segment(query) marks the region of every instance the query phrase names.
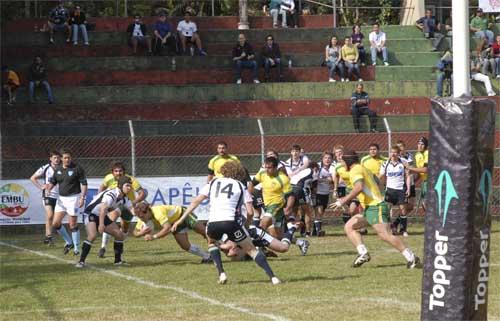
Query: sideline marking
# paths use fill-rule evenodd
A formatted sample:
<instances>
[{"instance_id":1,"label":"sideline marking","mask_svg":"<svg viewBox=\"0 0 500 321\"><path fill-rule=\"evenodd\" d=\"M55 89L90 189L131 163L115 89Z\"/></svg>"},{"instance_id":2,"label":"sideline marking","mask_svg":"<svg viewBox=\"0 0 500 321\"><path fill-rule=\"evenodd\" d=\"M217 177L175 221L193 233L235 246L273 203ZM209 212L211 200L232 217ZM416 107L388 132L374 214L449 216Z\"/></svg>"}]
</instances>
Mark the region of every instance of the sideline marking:
<instances>
[{"instance_id":1,"label":"sideline marking","mask_svg":"<svg viewBox=\"0 0 500 321\"><path fill-rule=\"evenodd\" d=\"M108 274L116 277L125 279L139 284L148 286L153 288L171 290L187 296L191 298L206 302L215 306L222 306L222 307L246 314L262 317L275 321L291 321L291 320L283 317L268 313L264 313L256 312L248 308L241 307L231 303L224 303L220 301L206 297L196 292L187 290L174 286L157 284L151 281L144 280L140 278L128 275L114 271L101 268L90 265L86 265L86 267L96 271ZM27 252L38 256L45 257L64 263L74 265L75 261L69 261L53 255L21 247L0 241L0 245L8 247L25 252Z\"/></svg>"}]
</instances>

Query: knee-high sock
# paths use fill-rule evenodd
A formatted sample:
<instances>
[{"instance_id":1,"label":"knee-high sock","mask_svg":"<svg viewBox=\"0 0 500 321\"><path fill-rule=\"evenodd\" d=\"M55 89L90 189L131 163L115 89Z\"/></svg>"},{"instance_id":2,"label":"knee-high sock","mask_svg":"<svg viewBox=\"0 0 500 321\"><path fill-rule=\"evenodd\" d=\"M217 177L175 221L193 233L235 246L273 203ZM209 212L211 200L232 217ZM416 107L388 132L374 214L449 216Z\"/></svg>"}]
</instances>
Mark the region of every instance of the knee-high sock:
<instances>
[{"instance_id":1,"label":"knee-high sock","mask_svg":"<svg viewBox=\"0 0 500 321\"><path fill-rule=\"evenodd\" d=\"M406 232L407 230L407 216L400 216L400 222L401 228L399 229L403 232Z\"/></svg>"},{"instance_id":2,"label":"knee-high sock","mask_svg":"<svg viewBox=\"0 0 500 321\"><path fill-rule=\"evenodd\" d=\"M314 223L314 225L316 229L316 230L318 234L321 230L322 226L322 221L320 220L315 220Z\"/></svg>"},{"instance_id":3,"label":"knee-high sock","mask_svg":"<svg viewBox=\"0 0 500 321\"><path fill-rule=\"evenodd\" d=\"M101 248L105 248L111 237L109 234L104 232L102 236Z\"/></svg>"},{"instance_id":4,"label":"knee-high sock","mask_svg":"<svg viewBox=\"0 0 500 321\"><path fill-rule=\"evenodd\" d=\"M83 243L82 248L82 252L80 258L80 262L85 262L86 258L88 255L92 246L92 242L88 240L85 240Z\"/></svg>"},{"instance_id":5,"label":"knee-high sock","mask_svg":"<svg viewBox=\"0 0 500 321\"><path fill-rule=\"evenodd\" d=\"M262 254L259 250L254 258L253 258L255 262L258 266L262 268L269 277L270 278L274 277L274 274L270 266L269 265L267 260L264 254Z\"/></svg>"},{"instance_id":6,"label":"knee-high sock","mask_svg":"<svg viewBox=\"0 0 500 321\"><path fill-rule=\"evenodd\" d=\"M114 243L115 262L116 263L122 261L122 258L121 258L123 251L123 241L115 240Z\"/></svg>"},{"instance_id":7,"label":"knee-high sock","mask_svg":"<svg viewBox=\"0 0 500 321\"><path fill-rule=\"evenodd\" d=\"M287 230L283 236L282 241L284 241L288 243L292 243L294 232L295 234L296 229L296 225L292 223L290 223L288 224L288 228Z\"/></svg>"},{"instance_id":8,"label":"knee-high sock","mask_svg":"<svg viewBox=\"0 0 500 321\"><path fill-rule=\"evenodd\" d=\"M210 246L208 250L213 261L217 269L219 275L224 272L220 251L217 247L213 246Z\"/></svg>"},{"instance_id":9,"label":"knee-high sock","mask_svg":"<svg viewBox=\"0 0 500 321\"><path fill-rule=\"evenodd\" d=\"M75 253L79 252L80 248L80 232L78 227L74 227L76 228L71 229L71 236L73 241L74 247L74 251Z\"/></svg>"},{"instance_id":10,"label":"knee-high sock","mask_svg":"<svg viewBox=\"0 0 500 321\"><path fill-rule=\"evenodd\" d=\"M68 233L64 225L62 225L58 228L54 228L58 234L60 234L63 238L67 245L71 244L73 243L71 238Z\"/></svg>"},{"instance_id":11,"label":"knee-high sock","mask_svg":"<svg viewBox=\"0 0 500 321\"><path fill-rule=\"evenodd\" d=\"M198 245L192 244L189 249L188 252L203 258L205 259L209 257L209 254L201 249Z\"/></svg>"}]
</instances>

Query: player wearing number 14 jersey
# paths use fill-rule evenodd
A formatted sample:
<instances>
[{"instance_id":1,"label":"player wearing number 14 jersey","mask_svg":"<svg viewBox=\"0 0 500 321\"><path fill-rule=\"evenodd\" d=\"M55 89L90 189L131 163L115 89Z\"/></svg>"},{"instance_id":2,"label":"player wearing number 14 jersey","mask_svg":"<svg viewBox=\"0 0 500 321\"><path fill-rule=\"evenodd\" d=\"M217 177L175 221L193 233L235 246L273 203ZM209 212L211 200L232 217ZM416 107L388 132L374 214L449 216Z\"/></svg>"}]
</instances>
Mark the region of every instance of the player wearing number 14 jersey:
<instances>
[{"instance_id":1,"label":"player wearing number 14 jersey","mask_svg":"<svg viewBox=\"0 0 500 321\"><path fill-rule=\"evenodd\" d=\"M201 190L197 198L195 198L179 220L180 225L201 202L208 198L210 199L210 209L207 228L208 242L209 252L214 262L218 272L219 278L219 283L223 284L227 282L227 277L222 262L220 251L215 242L222 240L225 234L229 240L234 242L256 262L267 274L273 284L279 284L280 280L275 276L267 261L266 257L259 251L254 246L243 223L243 219L241 209L244 204L249 214L253 215L252 199L251 196L240 181L246 177L246 172L241 164L234 162L226 162L220 169L222 176L214 179Z\"/></svg>"}]
</instances>

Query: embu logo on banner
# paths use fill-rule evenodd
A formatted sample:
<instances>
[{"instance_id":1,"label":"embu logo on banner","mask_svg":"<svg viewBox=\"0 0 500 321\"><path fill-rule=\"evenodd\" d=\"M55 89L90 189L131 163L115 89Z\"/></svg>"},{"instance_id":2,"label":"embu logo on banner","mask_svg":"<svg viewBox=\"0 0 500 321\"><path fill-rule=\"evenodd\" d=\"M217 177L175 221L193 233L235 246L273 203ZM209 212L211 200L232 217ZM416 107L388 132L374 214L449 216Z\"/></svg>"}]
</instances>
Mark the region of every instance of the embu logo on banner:
<instances>
[{"instance_id":1,"label":"embu logo on banner","mask_svg":"<svg viewBox=\"0 0 500 321\"><path fill-rule=\"evenodd\" d=\"M29 205L29 193L20 185L12 183L4 185L0 188L0 212L4 215L10 217L17 217L22 215L28 209Z\"/></svg>"}]
</instances>

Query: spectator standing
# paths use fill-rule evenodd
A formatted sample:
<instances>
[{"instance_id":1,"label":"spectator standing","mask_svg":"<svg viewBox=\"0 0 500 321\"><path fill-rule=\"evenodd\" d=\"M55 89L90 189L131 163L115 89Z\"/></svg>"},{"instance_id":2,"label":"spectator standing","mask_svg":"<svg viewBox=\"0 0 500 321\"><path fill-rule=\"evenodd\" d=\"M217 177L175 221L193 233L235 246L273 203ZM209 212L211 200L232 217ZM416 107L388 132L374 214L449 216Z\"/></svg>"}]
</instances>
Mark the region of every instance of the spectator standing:
<instances>
[{"instance_id":1,"label":"spectator standing","mask_svg":"<svg viewBox=\"0 0 500 321\"><path fill-rule=\"evenodd\" d=\"M258 66L255 60L255 54L251 45L247 42L244 34L239 34L238 38L238 42L233 49L232 54L233 60L235 67L237 82L236 80L237 85L242 83L241 72L243 68L252 70L253 83L259 83L258 76L257 77Z\"/></svg>"},{"instance_id":2,"label":"spectator standing","mask_svg":"<svg viewBox=\"0 0 500 321\"><path fill-rule=\"evenodd\" d=\"M294 0L281 0L281 9L287 14L285 15L289 17L290 25L291 26L295 27L293 28L298 28L298 13ZM288 17L282 21L282 24L283 28L287 28L287 21Z\"/></svg>"},{"instance_id":3,"label":"spectator standing","mask_svg":"<svg viewBox=\"0 0 500 321\"><path fill-rule=\"evenodd\" d=\"M500 79L500 35L497 35L496 37L496 41L491 47L491 55L493 60L494 60L496 68L495 69L496 79Z\"/></svg>"},{"instance_id":4,"label":"spectator standing","mask_svg":"<svg viewBox=\"0 0 500 321\"><path fill-rule=\"evenodd\" d=\"M274 42L274 39L272 35L268 35L266 38L266 44L262 47L261 52L262 63L265 69L265 81L267 82L269 80L270 68L277 68L278 72L278 78L280 82L282 78L281 69L281 52L278 44Z\"/></svg>"},{"instance_id":5,"label":"spectator standing","mask_svg":"<svg viewBox=\"0 0 500 321\"><path fill-rule=\"evenodd\" d=\"M7 67L9 66L2 66L2 87L4 95L7 96L7 104L10 105L14 104L16 100L16 92L20 85L20 81L17 73Z\"/></svg>"},{"instance_id":6,"label":"spectator standing","mask_svg":"<svg viewBox=\"0 0 500 321\"><path fill-rule=\"evenodd\" d=\"M375 66L377 57L378 54L382 54L384 66L389 66L388 59L388 53L386 45L386 34L380 30L380 27L378 23L374 23L372 31L369 35L369 39L371 47L371 53L372 65Z\"/></svg>"},{"instance_id":7,"label":"spectator standing","mask_svg":"<svg viewBox=\"0 0 500 321\"><path fill-rule=\"evenodd\" d=\"M270 3L270 13L272 17L273 21L273 28L278 28L278 15L281 14L282 16L282 21L286 21L286 11L282 10L281 7L281 0L271 0Z\"/></svg>"},{"instance_id":8,"label":"spectator standing","mask_svg":"<svg viewBox=\"0 0 500 321\"><path fill-rule=\"evenodd\" d=\"M171 27L167 20L165 12L161 12L156 23L154 28L155 44L155 52L158 54L162 54L164 48L166 48L168 54L175 51L175 38L172 32Z\"/></svg>"},{"instance_id":9,"label":"spectator standing","mask_svg":"<svg viewBox=\"0 0 500 321\"><path fill-rule=\"evenodd\" d=\"M447 52L446 54L441 57L436 66L436 67L439 71L438 75L437 76L437 96L442 98L443 94L443 83L445 79L449 79L451 83L452 79L453 63L452 56L450 52Z\"/></svg>"},{"instance_id":10,"label":"spectator standing","mask_svg":"<svg viewBox=\"0 0 500 321\"><path fill-rule=\"evenodd\" d=\"M329 45L326 46L325 51L325 59L329 72L329 82L335 82L334 76L337 69L339 74L342 82L345 82L344 75L344 66L342 62L341 49L342 48L338 45L338 41L336 36L332 36Z\"/></svg>"},{"instance_id":11,"label":"spectator standing","mask_svg":"<svg viewBox=\"0 0 500 321\"><path fill-rule=\"evenodd\" d=\"M186 48L188 41L192 45L196 45L199 51L200 55L206 56L207 54L202 48L202 44L198 32L197 25L191 19L191 15L189 12L185 12L185 16L183 20L178 23L177 30L179 32L179 36L181 40L182 49L184 54L187 54ZM194 54L194 48L192 47L191 53L192 57Z\"/></svg>"},{"instance_id":12,"label":"spectator standing","mask_svg":"<svg viewBox=\"0 0 500 321\"><path fill-rule=\"evenodd\" d=\"M494 35L492 31L487 29L491 28L492 24L488 22L487 16L484 16L482 8L478 8L476 12L476 16L471 20L470 25L470 32L474 32L474 36L480 39L485 39L489 45L493 44L494 40Z\"/></svg>"},{"instance_id":13,"label":"spectator standing","mask_svg":"<svg viewBox=\"0 0 500 321\"><path fill-rule=\"evenodd\" d=\"M422 30L424 34L424 37L428 39L432 38L432 47L433 47L432 51L437 51L444 37L440 32L441 26L439 22L433 14L431 9L427 9L424 17L422 17L416 21L416 25L418 29Z\"/></svg>"},{"instance_id":14,"label":"spectator standing","mask_svg":"<svg viewBox=\"0 0 500 321\"><path fill-rule=\"evenodd\" d=\"M48 23L50 38L49 42L52 44L54 43L54 37L53 39L54 32L59 30L66 31L67 35L66 43L69 43L70 41L71 30L69 24L68 25L69 14L68 10L64 6L63 1L59 1L57 6L50 11L49 15L49 19Z\"/></svg>"},{"instance_id":15,"label":"spectator standing","mask_svg":"<svg viewBox=\"0 0 500 321\"><path fill-rule=\"evenodd\" d=\"M129 34L129 41L133 48L133 53L136 54L137 52L137 48L139 44L142 46L147 46L149 55L152 53L152 48L151 37L147 33L147 27L142 21L140 15L135 15L134 22L129 25L127 29L127 33Z\"/></svg>"},{"instance_id":16,"label":"spectator standing","mask_svg":"<svg viewBox=\"0 0 500 321\"><path fill-rule=\"evenodd\" d=\"M375 111L371 110L368 106L370 102L369 94L363 91L364 87L361 83L356 85L356 91L352 94L351 99L351 110L353 118L353 123L355 131L358 133L360 132L360 118L362 115L366 115L369 117L370 125L370 132L377 132L377 125L378 117Z\"/></svg>"},{"instance_id":17,"label":"spectator standing","mask_svg":"<svg viewBox=\"0 0 500 321\"><path fill-rule=\"evenodd\" d=\"M69 23L70 24L72 29L73 45L77 45L78 43L78 32L80 29L84 41L84 45L88 46L89 44L88 35L86 25L87 23L85 13L82 11L80 6L76 6L74 12L70 14Z\"/></svg>"},{"instance_id":18,"label":"spectator standing","mask_svg":"<svg viewBox=\"0 0 500 321\"><path fill-rule=\"evenodd\" d=\"M35 99L35 87L42 85L46 89L48 98L48 103L53 105L54 100L50 84L48 83L47 76L47 72L46 68L43 63L41 57L37 56L34 61L30 68L28 76L29 84L29 98L31 103L34 103Z\"/></svg>"},{"instance_id":19,"label":"spectator standing","mask_svg":"<svg viewBox=\"0 0 500 321\"><path fill-rule=\"evenodd\" d=\"M358 63L359 55L357 47L351 43L351 37L345 37L345 41L344 45L341 50L341 57L344 62L345 66L347 69L347 75L346 82L351 78L353 71L357 78L359 82L363 81L360 75L360 71Z\"/></svg>"},{"instance_id":20,"label":"spectator standing","mask_svg":"<svg viewBox=\"0 0 500 321\"><path fill-rule=\"evenodd\" d=\"M364 35L361 31L361 29L359 25L355 24L352 29L351 40L353 44L357 47L359 56L359 62L361 66L365 66L365 60L366 52L363 43Z\"/></svg>"}]
</instances>

